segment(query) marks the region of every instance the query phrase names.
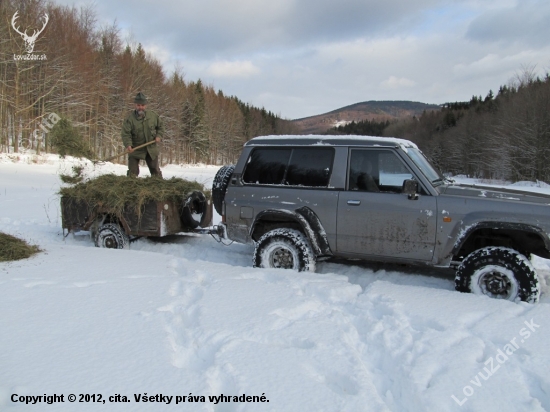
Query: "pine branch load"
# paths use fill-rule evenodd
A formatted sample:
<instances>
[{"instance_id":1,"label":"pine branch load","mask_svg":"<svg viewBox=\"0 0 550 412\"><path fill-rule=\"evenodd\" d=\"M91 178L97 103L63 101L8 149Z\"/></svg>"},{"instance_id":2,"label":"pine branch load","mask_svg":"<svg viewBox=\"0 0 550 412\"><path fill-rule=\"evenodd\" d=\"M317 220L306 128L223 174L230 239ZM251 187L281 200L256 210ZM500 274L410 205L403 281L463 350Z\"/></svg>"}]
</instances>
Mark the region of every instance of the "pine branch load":
<instances>
[{"instance_id":1,"label":"pine branch load","mask_svg":"<svg viewBox=\"0 0 550 412\"><path fill-rule=\"evenodd\" d=\"M58 193L62 196L78 203L83 202L87 204L89 211L101 207L120 217L123 211L128 205L133 207L139 217L144 205L150 201L173 201L180 206L188 194L194 191L201 191L210 199L210 192L205 190L200 183L179 178L163 179L156 177L137 178L111 174L107 174L67 187L62 187Z\"/></svg>"}]
</instances>

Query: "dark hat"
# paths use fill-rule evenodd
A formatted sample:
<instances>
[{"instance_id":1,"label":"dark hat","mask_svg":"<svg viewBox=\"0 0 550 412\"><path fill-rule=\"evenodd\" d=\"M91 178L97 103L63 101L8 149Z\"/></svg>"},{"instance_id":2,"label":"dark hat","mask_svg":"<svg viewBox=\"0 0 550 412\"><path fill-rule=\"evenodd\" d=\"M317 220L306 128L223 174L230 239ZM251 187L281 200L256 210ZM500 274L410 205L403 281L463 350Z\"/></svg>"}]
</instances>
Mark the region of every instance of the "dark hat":
<instances>
[{"instance_id":1,"label":"dark hat","mask_svg":"<svg viewBox=\"0 0 550 412\"><path fill-rule=\"evenodd\" d=\"M145 95L141 92L139 92L136 96L134 100L134 103L139 104L145 104L147 103L147 99Z\"/></svg>"}]
</instances>

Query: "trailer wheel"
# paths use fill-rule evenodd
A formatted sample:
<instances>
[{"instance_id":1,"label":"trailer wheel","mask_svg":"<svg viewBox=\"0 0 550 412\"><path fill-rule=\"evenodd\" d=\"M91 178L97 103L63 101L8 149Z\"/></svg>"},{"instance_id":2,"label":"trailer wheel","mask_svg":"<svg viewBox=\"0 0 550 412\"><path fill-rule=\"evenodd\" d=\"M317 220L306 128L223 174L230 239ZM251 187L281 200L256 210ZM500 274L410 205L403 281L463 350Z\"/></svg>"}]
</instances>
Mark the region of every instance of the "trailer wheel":
<instances>
[{"instance_id":1,"label":"trailer wheel","mask_svg":"<svg viewBox=\"0 0 550 412\"><path fill-rule=\"evenodd\" d=\"M128 248L130 240L128 236L121 227L121 226L115 223L107 223L100 226L97 231L95 238L95 246L101 248L124 249Z\"/></svg>"},{"instance_id":2,"label":"trailer wheel","mask_svg":"<svg viewBox=\"0 0 550 412\"><path fill-rule=\"evenodd\" d=\"M183 225L189 228L194 229L198 227L206 227L211 223L212 218L210 202L201 191L195 191L191 193L184 199L183 206L180 216Z\"/></svg>"},{"instance_id":3,"label":"trailer wheel","mask_svg":"<svg viewBox=\"0 0 550 412\"><path fill-rule=\"evenodd\" d=\"M232 175L236 165L225 165L219 169L214 178L212 188L212 198L214 207L216 211L219 215L222 215L222 207L229 181Z\"/></svg>"}]
</instances>

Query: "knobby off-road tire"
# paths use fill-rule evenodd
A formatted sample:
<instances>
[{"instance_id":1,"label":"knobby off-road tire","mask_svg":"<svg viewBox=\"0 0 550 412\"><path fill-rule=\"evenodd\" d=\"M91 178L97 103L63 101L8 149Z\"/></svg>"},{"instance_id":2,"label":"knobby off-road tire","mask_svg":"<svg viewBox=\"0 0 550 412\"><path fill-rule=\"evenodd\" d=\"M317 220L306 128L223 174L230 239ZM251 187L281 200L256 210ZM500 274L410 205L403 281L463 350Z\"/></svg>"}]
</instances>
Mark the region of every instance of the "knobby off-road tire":
<instances>
[{"instance_id":1,"label":"knobby off-road tire","mask_svg":"<svg viewBox=\"0 0 550 412\"><path fill-rule=\"evenodd\" d=\"M512 249L501 247L486 247L473 252L463 260L457 271L455 281L455 287L458 291L488 296L493 298L534 303L538 301L540 294L539 282L536 271L527 257Z\"/></svg>"},{"instance_id":2,"label":"knobby off-road tire","mask_svg":"<svg viewBox=\"0 0 550 412\"><path fill-rule=\"evenodd\" d=\"M236 165L225 165L219 169L214 178L212 188L212 199L214 207L217 213L221 215L222 213L222 208L229 181Z\"/></svg>"},{"instance_id":3,"label":"knobby off-road tire","mask_svg":"<svg viewBox=\"0 0 550 412\"><path fill-rule=\"evenodd\" d=\"M124 231L121 226L115 223L107 223L100 226L99 227L95 236L95 246L101 248L124 249L128 248L130 243L128 235Z\"/></svg>"},{"instance_id":4,"label":"knobby off-road tire","mask_svg":"<svg viewBox=\"0 0 550 412\"><path fill-rule=\"evenodd\" d=\"M188 228L194 229L198 227L207 227L211 222L212 216L208 201L203 193L199 191L194 191L187 195L184 199L180 215L180 218L183 225Z\"/></svg>"},{"instance_id":5,"label":"knobby off-road tire","mask_svg":"<svg viewBox=\"0 0 550 412\"><path fill-rule=\"evenodd\" d=\"M291 269L299 271L307 271L314 272L316 264L314 255L308 239L300 232L296 230L283 228L270 231L264 234L259 240L256 245L253 258L253 267Z\"/></svg>"}]
</instances>

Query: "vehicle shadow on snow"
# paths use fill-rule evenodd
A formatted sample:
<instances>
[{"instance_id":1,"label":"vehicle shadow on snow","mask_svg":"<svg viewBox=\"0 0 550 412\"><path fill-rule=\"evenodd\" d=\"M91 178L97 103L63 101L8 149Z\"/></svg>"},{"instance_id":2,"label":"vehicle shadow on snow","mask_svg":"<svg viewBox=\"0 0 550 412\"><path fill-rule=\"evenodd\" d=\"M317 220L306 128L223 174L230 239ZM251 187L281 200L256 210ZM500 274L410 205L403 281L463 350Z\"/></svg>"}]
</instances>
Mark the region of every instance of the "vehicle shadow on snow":
<instances>
[{"instance_id":1,"label":"vehicle shadow on snow","mask_svg":"<svg viewBox=\"0 0 550 412\"><path fill-rule=\"evenodd\" d=\"M234 242L222 241L217 240L211 236L198 234L188 233L189 234L171 235L160 237L151 237L139 239L130 245L130 250L144 250L152 252L162 253L184 258L195 261L203 261L207 262L229 264L233 266L251 266L252 259L253 247L249 245L245 245Z\"/></svg>"},{"instance_id":2,"label":"vehicle shadow on snow","mask_svg":"<svg viewBox=\"0 0 550 412\"><path fill-rule=\"evenodd\" d=\"M336 273L347 277L350 283L359 285L364 290L375 281L386 281L397 285L416 286L455 291L455 270L450 268L423 267L410 265L340 259L331 259L317 264L317 273ZM539 258L535 265L539 276L541 294L538 303L550 304L550 261Z\"/></svg>"},{"instance_id":3,"label":"vehicle shadow on snow","mask_svg":"<svg viewBox=\"0 0 550 412\"><path fill-rule=\"evenodd\" d=\"M384 281L399 285L412 286L419 286L438 289L449 290L455 290L454 281L455 272L451 269L445 268L424 267L377 262L372 262L357 260L335 259L331 259L317 264L317 272L322 273L336 273L347 277L350 283L359 285L364 290L371 284L376 281Z\"/></svg>"}]
</instances>

